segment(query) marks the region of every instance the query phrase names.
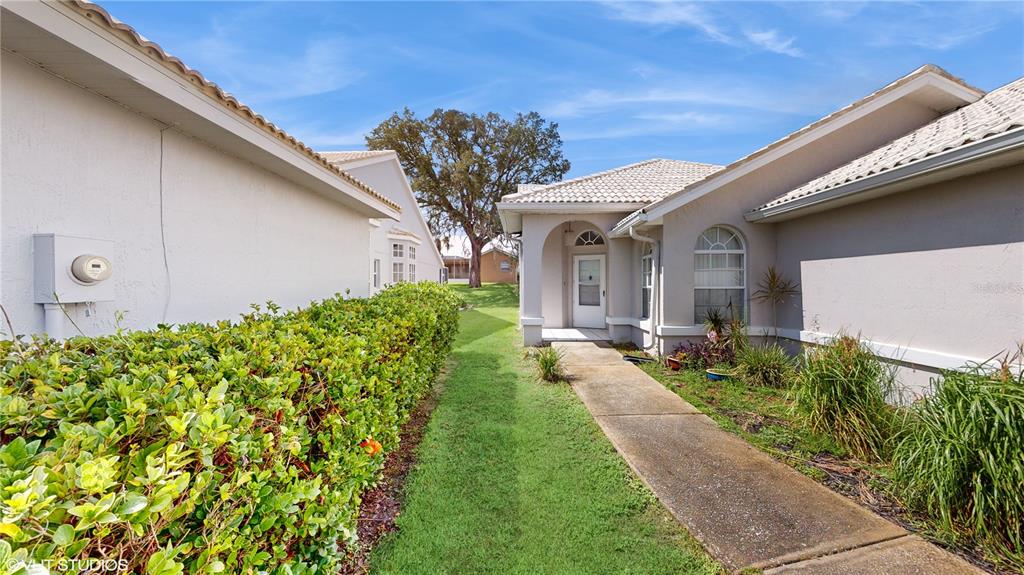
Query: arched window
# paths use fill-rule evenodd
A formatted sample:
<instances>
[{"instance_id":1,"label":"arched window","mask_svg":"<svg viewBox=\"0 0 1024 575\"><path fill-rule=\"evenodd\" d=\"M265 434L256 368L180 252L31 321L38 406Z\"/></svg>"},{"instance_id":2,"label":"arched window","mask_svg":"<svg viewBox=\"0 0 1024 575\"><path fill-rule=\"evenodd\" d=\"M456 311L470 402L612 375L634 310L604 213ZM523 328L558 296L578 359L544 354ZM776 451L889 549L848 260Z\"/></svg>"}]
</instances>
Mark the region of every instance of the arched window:
<instances>
[{"instance_id":1,"label":"arched window","mask_svg":"<svg viewBox=\"0 0 1024 575\"><path fill-rule=\"evenodd\" d=\"M745 248L742 240L737 233L723 227L716 226L708 229L700 236L695 247L695 290L694 297L695 321L698 325L703 322L709 311L717 308L726 319L745 319Z\"/></svg>"},{"instance_id":2,"label":"arched window","mask_svg":"<svg viewBox=\"0 0 1024 575\"><path fill-rule=\"evenodd\" d=\"M605 242L603 237L596 232L588 230L581 233L575 240L575 246L583 246L604 245Z\"/></svg>"},{"instance_id":3,"label":"arched window","mask_svg":"<svg viewBox=\"0 0 1024 575\"><path fill-rule=\"evenodd\" d=\"M653 253L652 244L644 242L641 255L641 284L640 288L641 294L641 309L640 318L645 319L650 318L653 281Z\"/></svg>"}]
</instances>

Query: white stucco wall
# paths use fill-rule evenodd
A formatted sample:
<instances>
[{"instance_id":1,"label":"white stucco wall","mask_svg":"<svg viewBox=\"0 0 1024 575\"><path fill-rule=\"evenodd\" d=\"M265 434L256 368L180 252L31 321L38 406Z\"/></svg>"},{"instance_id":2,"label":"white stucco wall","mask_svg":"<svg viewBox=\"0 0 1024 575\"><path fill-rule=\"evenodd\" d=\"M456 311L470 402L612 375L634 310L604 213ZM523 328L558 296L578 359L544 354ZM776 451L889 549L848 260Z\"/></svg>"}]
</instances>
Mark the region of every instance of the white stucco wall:
<instances>
[{"instance_id":1,"label":"white stucco wall","mask_svg":"<svg viewBox=\"0 0 1024 575\"><path fill-rule=\"evenodd\" d=\"M112 332L117 312L124 312L123 328L149 328L160 322L211 321L237 317L253 302L272 301L291 308L349 289L354 296L367 295L369 227L366 219L338 203L172 129L163 132L163 223L169 272L165 272L161 242L161 124L50 75L4 51L0 84L0 120L2 124L2 174L0 204L0 294L18 333L38 333L43 327L42 306L32 303L32 233L55 233L113 240L117 246L113 262L116 301L67 307L70 315L87 335ZM68 324L66 334L78 333Z\"/></svg>"},{"instance_id":2,"label":"white stucco wall","mask_svg":"<svg viewBox=\"0 0 1024 575\"><path fill-rule=\"evenodd\" d=\"M401 219L397 221L385 219L379 221L380 225L371 227L370 244L370 259L367 265L372 267L373 259L380 259L383 272L381 287L392 282L391 274L393 262L391 244L396 241L416 246L417 281L440 281L440 270L444 267L442 259L432 243L433 237L419 214L419 207L406 188L405 175L397 162L390 160L364 164L353 167L342 166L347 172L399 205L401 209ZM403 240L393 240L387 236L393 228L399 228L415 233L421 241L419 245ZM401 260L406 264L414 262L407 255Z\"/></svg>"}]
</instances>

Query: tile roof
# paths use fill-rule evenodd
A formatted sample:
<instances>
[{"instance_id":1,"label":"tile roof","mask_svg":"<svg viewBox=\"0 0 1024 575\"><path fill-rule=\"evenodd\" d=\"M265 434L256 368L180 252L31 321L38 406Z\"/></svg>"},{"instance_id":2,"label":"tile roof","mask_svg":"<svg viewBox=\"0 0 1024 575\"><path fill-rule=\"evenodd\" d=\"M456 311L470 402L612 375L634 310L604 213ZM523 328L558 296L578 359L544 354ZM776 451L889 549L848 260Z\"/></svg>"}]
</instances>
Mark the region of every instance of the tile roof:
<instances>
[{"instance_id":1,"label":"tile roof","mask_svg":"<svg viewBox=\"0 0 1024 575\"><path fill-rule=\"evenodd\" d=\"M336 164L356 161L376 157L391 155L396 153L392 150L357 150L353 151L322 151L318 153L332 163Z\"/></svg>"},{"instance_id":2,"label":"tile roof","mask_svg":"<svg viewBox=\"0 0 1024 575\"><path fill-rule=\"evenodd\" d=\"M979 100L949 113L932 122L823 175L761 206L754 211L781 205L799 198L819 193L945 152L956 150L995 136L1024 127L1024 77L987 94Z\"/></svg>"},{"instance_id":3,"label":"tile roof","mask_svg":"<svg viewBox=\"0 0 1024 575\"><path fill-rule=\"evenodd\" d=\"M115 18L105 9L96 3L85 0L68 0L65 4L92 21L102 26L118 37L126 41L147 56L185 80L207 96L232 112L271 135L285 144L306 156L369 196L397 211L402 211L399 206L364 183L330 163L327 159L318 154L309 147L245 105L197 71L191 68L178 58L169 54L158 44L144 37L129 25Z\"/></svg>"},{"instance_id":4,"label":"tile roof","mask_svg":"<svg viewBox=\"0 0 1024 575\"><path fill-rule=\"evenodd\" d=\"M653 202L696 182L719 170L723 166L666 159L652 159L614 169L547 185L533 187L523 192L504 196L501 201L509 203L628 203L633 204Z\"/></svg>"},{"instance_id":5,"label":"tile roof","mask_svg":"<svg viewBox=\"0 0 1024 575\"><path fill-rule=\"evenodd\" d=\"M722 177L761 157L766 155L831 122L848 115L889 93L910 83L920 77L932 74L936 75L980 96L985 92L970 85L942 68L932 64L925 64L905 76L894 81L876 91L833 112L727 165L716 177ZM664 197L659 204L669 201L670 197ZM680 192L689 191L695 185L689 185L687 190L681 190ZM647 211L657 206L648 206ZM671 194L676 196L679 192Z\"/></svg>"}]
</instances>

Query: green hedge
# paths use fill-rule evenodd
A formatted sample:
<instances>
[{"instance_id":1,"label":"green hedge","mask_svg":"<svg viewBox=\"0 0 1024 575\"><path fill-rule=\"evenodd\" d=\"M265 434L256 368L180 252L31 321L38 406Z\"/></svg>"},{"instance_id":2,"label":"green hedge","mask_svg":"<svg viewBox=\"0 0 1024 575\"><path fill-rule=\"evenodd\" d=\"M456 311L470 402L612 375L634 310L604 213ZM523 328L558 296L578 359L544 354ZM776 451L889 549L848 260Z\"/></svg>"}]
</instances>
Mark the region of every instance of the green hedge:
<instances>
[{"instance_id":1,"label":"green hedge","mask_svg":"<svg viewBox=\"0 0 1024 575\"><path fill-rule=\"evenodd\" d=\"M76 338L63 343L38 341L25 345L3 342L0 384L0 565L11 558L53 564L63 559L121 559L129 569L161 575L226 572L333 573L354 535L361 493L378 479L384 453L375 453L374 441L386 452L397 445L399 425L439 373L457 329L458 297L445 287L424 283L396 285L369 299L329 299L299 311L282 313L272 304L244 316L239 323L195 324L95 338Z\"/></svg>"}]
</instances>

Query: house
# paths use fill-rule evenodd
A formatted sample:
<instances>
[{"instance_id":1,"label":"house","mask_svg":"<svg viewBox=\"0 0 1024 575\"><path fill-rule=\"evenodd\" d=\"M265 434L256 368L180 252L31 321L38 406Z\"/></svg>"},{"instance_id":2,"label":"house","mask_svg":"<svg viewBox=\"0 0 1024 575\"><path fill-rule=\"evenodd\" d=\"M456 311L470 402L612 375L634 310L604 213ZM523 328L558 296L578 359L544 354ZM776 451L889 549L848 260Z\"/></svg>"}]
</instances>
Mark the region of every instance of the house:
<instances>
[{"instance_id":1,"label":"house","mask_svg":"<svg viewBox=\"0 0 1024 575\"><path fill-rule=\"evenodd\" d=\"M481 270L481 281L485 283L516 283L518 278L517 269L517 259L511 251L499 245L492 243L482 251L480 260Z\"/></svg>"},{"instance_id":2,"label":"house","mask_svg":"<svg viewBox=\"0 0 1024 575\"><path fill-rule=\"evenodd\" d=\"M2 4L2 80L0 86L2 133L2 174L0 178L0 298L17 334L46 332L53 336L109 333L118 328L150 328L158 324L235 318L252 304L270 301L289 309L342 291L361 297L370 294L369 254L376 237L368 220L381 222L379 227L405 225L410 207L405 197L390 198L325 159L95 4L80 1L58 2L25 1ZM432 244L422 231L413 228L403 245ZM432 262L433 248L424 246L416 261ZM424 269L424 277L437 277L436 271Z\"/></svg>"},{"instance_id":3,"label":"house","mask_svg":"<svg viewBox=\"0 0 1024 575\"><path fill-rule=\"evenodd\" d=\"M775 334L791 342L818 343L841 331L869 340L877 354L899 365L901 380L909 387L922 386L935 371L989 358L1016 345L1024 333L1024 78L987 94L929 64L859 100L725 167L659 159L545 186L533 186L504 198L498 209L506 232L520 235L522 244L520 320L527 345L565 336L568 328L591 328L575 336L631 342L666 353L686 339L703 336L703 315L716 308L746 320L752 334ZM800 285L800 293L775 309L753 296L770 265Z\"/></svg>"},{"instance_id":4,"label":"house","mask_svg":"<svg viewBox=\"0 0 1024 575\"><path fill-rule=\"evenodd\" d=\"M444 255L443 258L445 266L447 270L447 279L452 280L468 280L470 271L470 260L468 257L456 255Z\"/></svg>"},{"instance_id":5,"label":"house","mask_svg":"<svg viewBox=\"0 0 1024 575\"><path fill-rule=\"evenodd\" d=\"M370 271L369 289L372 294L387 285L403 281L445 281L445 265L428 226L424 218L396 153L390 150L369 151L320 152L321 156L325 157L335 166L370 186L379 193L390 199L402 209L399 220L375 218L370 220L371 232L368 264Z\"/></svg>"}]
</instances>

